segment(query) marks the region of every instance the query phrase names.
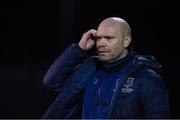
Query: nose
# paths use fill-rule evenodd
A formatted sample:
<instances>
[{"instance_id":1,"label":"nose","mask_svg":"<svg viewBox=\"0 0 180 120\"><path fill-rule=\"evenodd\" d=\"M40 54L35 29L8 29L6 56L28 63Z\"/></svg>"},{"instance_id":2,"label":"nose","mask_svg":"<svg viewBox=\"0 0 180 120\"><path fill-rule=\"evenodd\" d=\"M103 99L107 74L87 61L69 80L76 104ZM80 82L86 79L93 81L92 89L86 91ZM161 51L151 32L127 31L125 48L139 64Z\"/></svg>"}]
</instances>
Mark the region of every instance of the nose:
<instances>
[{"instance_id":1,"label":"nose","mask_svg":"<svg viewBox=\"0 0 180 120\"><path fill-rule=\"evenodd\" d=\"M106 41L105 38L99 38L96 43L98 47L99 46L105 46L106 45Z\"/></svg>"}]
</instances>

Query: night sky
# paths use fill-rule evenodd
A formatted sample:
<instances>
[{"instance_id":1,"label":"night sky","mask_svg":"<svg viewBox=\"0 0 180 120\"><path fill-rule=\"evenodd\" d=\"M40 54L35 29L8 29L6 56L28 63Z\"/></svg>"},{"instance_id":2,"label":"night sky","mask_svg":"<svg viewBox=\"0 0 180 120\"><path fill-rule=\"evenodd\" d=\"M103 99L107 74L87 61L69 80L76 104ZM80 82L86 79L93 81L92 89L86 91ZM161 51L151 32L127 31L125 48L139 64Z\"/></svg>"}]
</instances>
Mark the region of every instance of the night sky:
<instances>
[{"instance_id":1,"label":"night sky","mask_svg":"<svg viewBox=\"0 0 180 120\"><path fill-rule=\"evenodd\" d=\"M124 1L118 0L111 0L107 1L99 0L32 0L13 1L7 0L0 2L0 81L0 118L40 118L58 94L44 87L42 81L46 72L52 63L63 51L66 48L72 43L75 43L79 41L83 33L90 29L97 29L99 23L105 18L115 16L123 18L130 24L132 31L132 38L133 40L131 45L140 53L153 55L162 65L162 77L163 77L168 89L170 98L170 106L172 118L180 118L179 110L180 106L179 92L180 88L179 79L179 69L180 65L179 60L179 13L179 5L173 1L158 1L153 0L145 1L138 1L128 0Z\"/></svg>"}]
</instances>

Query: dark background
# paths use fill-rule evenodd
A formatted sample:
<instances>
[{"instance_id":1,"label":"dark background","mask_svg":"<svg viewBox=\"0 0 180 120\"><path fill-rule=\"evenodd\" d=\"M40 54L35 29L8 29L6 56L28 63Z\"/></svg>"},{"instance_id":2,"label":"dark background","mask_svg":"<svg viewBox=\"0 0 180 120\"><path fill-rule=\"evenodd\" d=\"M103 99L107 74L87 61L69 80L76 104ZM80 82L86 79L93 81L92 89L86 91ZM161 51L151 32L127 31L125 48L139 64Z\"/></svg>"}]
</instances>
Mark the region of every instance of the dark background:
<instances>
[{"instance_id":1,"label":"dark background","mask_svg":"<svg viewBox=\"0 0 180 120\"><path fill-rule=\"evenodd\" d=\"M55 58L62 53L65 48L73 42L78 42L84 32L92 28L96 29L98 25L104 18L114 16L121 17L128 21L132 29L132 34L133 38L132 45L138 51L143 54L152 54L162 65L162 76L163 76L169 92L171 114L172 118L180 118L179 109L180 105L179 92L180 88L178 71L180 66L179 59L179 43L178 45L179 37L179 8L178 4L173 1L160 1L146 0L142 1L128 0L111 0L107 1L93 0L32 0L16 1L18 0L11 1L7 0L5 1L1 1L0 6L0 118L40 118L54 99L57 93L54 92L47 89L43 86L42 81L44 75Z\"/></svg>"}]
</instances>

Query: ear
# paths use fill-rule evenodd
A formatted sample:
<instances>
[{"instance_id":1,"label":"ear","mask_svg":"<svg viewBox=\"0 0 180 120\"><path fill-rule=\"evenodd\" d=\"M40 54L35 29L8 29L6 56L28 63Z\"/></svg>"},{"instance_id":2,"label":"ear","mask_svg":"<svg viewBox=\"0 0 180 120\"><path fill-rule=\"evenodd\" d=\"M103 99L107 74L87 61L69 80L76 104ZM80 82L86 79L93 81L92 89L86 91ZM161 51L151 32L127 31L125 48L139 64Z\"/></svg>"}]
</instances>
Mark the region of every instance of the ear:
<instances>
[{"instance_id":1,"label":"ear","mask_svg":"<svg viewBox=\"0 0 180 120\"><path fill-rule=\"evenodd\" d=\"M128 47L131 41L131 35L129 35L125 37L124 42L124 46L125 48Z\"/></svg>"}]
</instances>

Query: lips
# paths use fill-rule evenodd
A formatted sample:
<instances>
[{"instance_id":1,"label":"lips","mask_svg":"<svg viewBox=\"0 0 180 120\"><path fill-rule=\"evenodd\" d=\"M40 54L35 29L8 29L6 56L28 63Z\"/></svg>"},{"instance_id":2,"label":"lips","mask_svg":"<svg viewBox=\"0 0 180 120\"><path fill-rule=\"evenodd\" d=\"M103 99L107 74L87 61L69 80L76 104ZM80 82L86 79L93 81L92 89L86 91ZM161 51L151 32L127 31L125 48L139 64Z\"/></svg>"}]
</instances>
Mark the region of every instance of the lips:
<instances>
[{"instance_id":1,"label":"lips","mask_svg":"<svg viewBox=\"0 0 180 120\"><path fill-rule=\"evenodd\" d=\"M104 47L98 47L98 51L97 49L98 54L102 55L101 54L103 55L106 54L110 52L110 50L109 50Z\"/></svg>"},{"instance_id":2,"label":"lips","mask_svg":"<svg viewBox=\"0 0 180 120\"><path fill-rule=\"evenodd\" d=\"M108 51L98 51L98 55L104 55L110 52Z\"/></svg>"},{"instance_id":3,"label":"lips","mask_svg":"<svg viewBox=\"0 0 180 120\"><path fill-rule=\"evenodd\" d=\"M106 53L110 51L108 51L98 51L98 53Z\"/></svg>"}]
</instances>

